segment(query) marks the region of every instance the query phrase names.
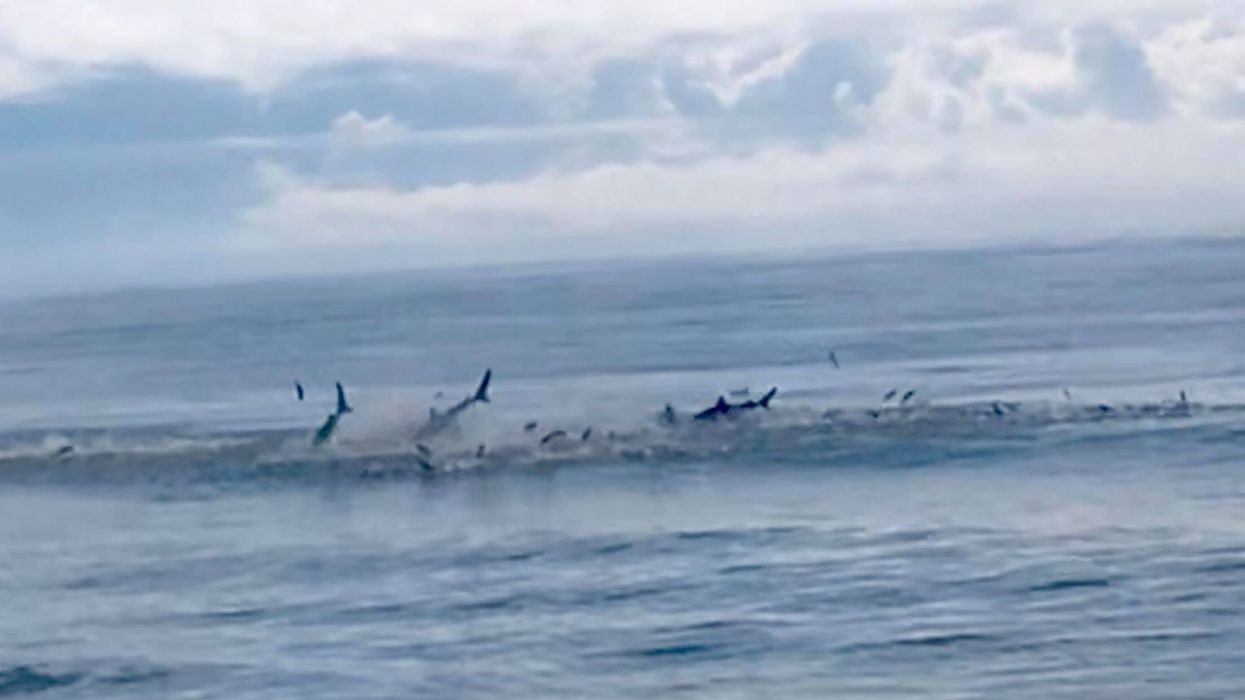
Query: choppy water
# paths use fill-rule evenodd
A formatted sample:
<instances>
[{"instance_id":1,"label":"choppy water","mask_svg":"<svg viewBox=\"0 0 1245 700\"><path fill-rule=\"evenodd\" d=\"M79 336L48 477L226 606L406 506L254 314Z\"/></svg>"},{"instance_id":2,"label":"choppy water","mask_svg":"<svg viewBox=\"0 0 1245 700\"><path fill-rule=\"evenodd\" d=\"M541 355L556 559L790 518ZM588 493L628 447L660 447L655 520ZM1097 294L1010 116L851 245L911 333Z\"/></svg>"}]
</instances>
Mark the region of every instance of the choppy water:
<instances>
[{"instance_id":1,"label":"choppy water","mask_svg":"<svg viewBox=\"0 0 1245 700\"><path fill-rule=\"evenodd\" d=\"M0 303L0 697L640 697L1225 698L1245 692L1245 329L1245 243L1191 242L1074 249L932 253L796 262L697 262L409 275L184 291L156 290ZM417 451L412 436L433 404L443 410L471 390L484 366L494 368L493 399ZM772 384L781 388L772 408L706 424L689 419L722 393L747 386L752 399ZM331 445L313 450L309 436L332 409L332 382L344 382L354 405ZM881 400L890 389L917 391L905 405ZM675 427L656 421L665 402L679 409ZM295 378L308 387L307 401L293 399Z\"/></svg>"}]
</instances>

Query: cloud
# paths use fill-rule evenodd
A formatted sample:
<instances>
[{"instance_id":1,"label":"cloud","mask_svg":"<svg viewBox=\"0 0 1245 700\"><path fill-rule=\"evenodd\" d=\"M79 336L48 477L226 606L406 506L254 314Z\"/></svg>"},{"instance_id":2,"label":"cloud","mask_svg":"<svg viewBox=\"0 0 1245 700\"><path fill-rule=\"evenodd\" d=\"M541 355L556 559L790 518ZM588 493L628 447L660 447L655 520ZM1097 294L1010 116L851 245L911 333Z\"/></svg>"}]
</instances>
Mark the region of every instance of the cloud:
<instances>
[{"instance_id":1,"label":"cloud","mask_svg":"<svg viewBox=\"0 0 1245 700\"><path fill-rule=\"evenodd\" d=\"M1019 142L1006 125L958 136L955 144L879 136L811 152L775 147L744 157L717 157L686 164L639 163L602 165L576 172L547 172L519 181L412 189L340 187L301 179L289 173L270 181L267 201L247 211L229 244L231 251L260 255L266 250L417 251L421 264L447 264L473 258L500 261L553 255L557 250L591 250L599 254L638 254L674 250L769 249L811 246L855 249L990 240L1082 240L1134 230L1163 234L1169 226L1210 227L1240 221L1245 209L1236 193L1245 183L1229 147L1245 135L1245 129L1221 124L1141 126L1098 118L1032 127ZM1198 202L1195 215L1186 209L1189 202Z\"/></svg>"},{"instance_id":2,"label":"cloud","mask_svg":"<svg viewBox=\"0 0 1245 700\"><path fill-rule=\"evenodd\" d=\"M259 271L272 263L363 268L403 260L440 264L612 253L629 254L816 246L932 245L962 241L1098 235L1133 227L1185 231L1245 221L1235 193L1243 184L1235 159L1245 125L1245 7L1235 0L1206 0L1195 7L1163 0L995 0L976 5L954 0L747 0L731 3L585 0L571 11L561 2L504 3L497 0L374 1L365 8L338 0L220 0L209 5L131 0L47 0L36 3L0 3L0 157L10 166L0 239L34 247L102 236L166 251L214 246L229 263Z\"/></svg>"},{"instance_id":3,"label":"cloud","mask_svg":"<svg viewBox=\"0 0 1245 700\"><path fill-rule=\"evenodd\" d=\"M704 2L673 4L651 0L639 0L626 4L588 0L569 13L564 3L538 0L518 6L497 0L429 0L415 4L393 0L377 0L364 7L341 0L222 0L207 5L184 2L149 3L132 0L47 0L36 3L0 4L0 40L22 64L86 69L136 65L175 75L234 80L254 91L266 91L313 67L360 60L436 61L475 66L508 66L517 59L549 65L561 58L617 55L621 48L645 45L658 38L679 33L739 34L808 15L817 5L807 0L743 0L726 6Z\"/></svg>"},{"instance_id":4,"label":"cloud","mask_svg":"<svg viewBox=\"0 0 1245 700\"><path fill-rule=\"evenodd\" d=\"M42 71L27 61L0 53L0 100L19 98L41 92L54 82L54 76L47 71Z\"/></svg>"},{"instance_id":5,"label":"cloud","mask_svg":"<svg viewBox=\"0 0 1245 700\"><path fill-rule=\"evenodd\" d=\"M230 135L217 137L205 143L232 150L259 152L353 148L393 150L401 146L440 145L485 146L550 143L617 136L631 137L654 136L678 132L684 125L678 121L667 119L622 119L525 126L491 126L432 129L415 129L389 115L370 120L355 111L350 111L335 119L329 131L282 135Z\"/></svg>"},{"instance_id":6,"label":"cloud","mask_svg":"<svg viewBox=\"0 0 1245 700\"><path fill-rule=\"evenodd\" d=\"M1231 18L1209 16L1185 18L1167 25L1149 44L1147 52L1152 61L1156 76L1175 93L1178 99L1177 105L1188 111L1198 111L1217 117L1232 119L1245 118L1245 16L1238 12Z\"/></svg>"},{"instance_id":7,"label":"cloud","mask_svg":"<svg viewBox=\"0 0 1245 700\"><path fill-rule=\"evenodd\" d=\"M851 39L826 39L811 43L790 59L787 66L774 70L742 88L738 98L730 110L730 120L724 125L728 133L736 137L761 133L815 144L828 135L850 133L862 129L860 109L870 104L890 81L890 71L884 63L885 54L868 44Z\"/></svg>"},{"instance_id":8,"label":"cloud","mask_svg":"<svg viewBox=\"0 0 1245 700\"><path fill-rule=\"evenodd\" d=\"M44 0L0 4L0 42L21 75L61 81L102 69L137 66L168 75L234 81L254 92L268 92L313 68L363 61L430 62L495 69L515 69L539 77L581 81L596 65L613 58L638 55L676 37L730 37L746 45L760 37L776 43L807 41L829 28L841 35L875 34L884 29L927 28L950 22L987 29L1003 22L1073 26L1126 15L1144 21L1188 13L1163 0L1100 0L1094 3L1067 0L970 6L954 0L844 0L829 8L819 0L737 0L733 2L638 0L622 4L608 0L583 0L570 12L562 1L536 0L518 5L500 0L428 0L414 4L397 0L373 0L364 7L342 0L218 0L209 4L128 0ZM1231 0L1212 0L1202 5L1231 17L1241 9ZM33 86L38 79L9 77L10 86Z\"/></svg>"},{"instance_id":9,"label":"cloud","mask_svg":"<svg viewBox=\"0 0 1245 700\"><path fill-rule=\"evenodd\" d=\"M334 144L346 147L383 147L408 140L412 134L409 129L395 120L392 115L386 115L370 120L356 111L349 111L333 120L330 135Z\"/></svg>"},{"instance_id":10,"label":"cloud","mask_svg":"<svg viewBox=\"0 0 1245 700\"><path fill-rule=\"evenodd\" d=\"M1073 56L1089 99L1100 107L1106 113L1121 119L1137 121L1150 121L1156 119L1166 110L1166 99L1164 92L1152 72L1144 50L1138 43L1105 23L1078 27L1073 33Z\"/></svg>"}]
</instances>

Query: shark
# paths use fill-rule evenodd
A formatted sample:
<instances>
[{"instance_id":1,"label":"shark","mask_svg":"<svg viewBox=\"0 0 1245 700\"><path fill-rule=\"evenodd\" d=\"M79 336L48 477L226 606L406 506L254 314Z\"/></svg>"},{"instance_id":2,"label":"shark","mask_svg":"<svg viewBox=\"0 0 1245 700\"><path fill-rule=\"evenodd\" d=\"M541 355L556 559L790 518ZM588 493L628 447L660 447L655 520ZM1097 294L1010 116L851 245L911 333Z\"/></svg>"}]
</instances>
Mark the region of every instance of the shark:
<instances>
[{"instance_id":1,"label":"shark","mask_svg":"<svg viewBox=\"0 0 1245 700\"><path fill-rule=\"evenodd\" d=\"M342 416L353 411L346 398L342 383L336 382L337 402L334 412L327 417L325 422L317 431L313 439L313 446L319 446L329 441L332 437Z\"/></svg>"},{"instance_id":2,"label":"shark","mask_svg":"<svg viewBox=\"0 0 1245 700\"><path fill-rule=\"evenodd\" d=\"M726 416L733 412L740 412L759 408L768 409L771 402L778 390L775 386L767 392L759 400L751 400L738 404L731 404L727 402L724 396L720 396L715 404L694 415L694 420L715 420L720 416Z\"/></svg>"},{"instance_id":3,"label":"shark","mask_svg":"<svg viewBox=\"0 0 1245 700\"><path fill-rule=\"evenodd\" d=\"M429 420L415 432L416 440L426 439L441 433L455 424L457 417L476 403L489 403L488 391L491 381L492 373L491 369L486 369L482 379L474 393L466 397L443 412L439 412L434 409L430 410Z\"/></svg>"}]
</instances>

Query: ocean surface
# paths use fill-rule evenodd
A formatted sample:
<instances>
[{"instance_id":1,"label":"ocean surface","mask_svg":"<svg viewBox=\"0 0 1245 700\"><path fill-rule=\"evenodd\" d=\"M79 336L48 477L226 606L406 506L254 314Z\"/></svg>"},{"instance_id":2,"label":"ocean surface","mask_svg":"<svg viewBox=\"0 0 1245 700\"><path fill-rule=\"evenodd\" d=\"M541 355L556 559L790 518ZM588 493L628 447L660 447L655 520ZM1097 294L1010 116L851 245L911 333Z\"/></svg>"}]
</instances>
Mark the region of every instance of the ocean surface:
<instances>
[{"instance_id":1,"label":"ocean surface","mask_svg":"<svg viewBox=\"0 0 1245 700\"><path fill-rule=\"evenodd\" d=\"M1245 696L1245 243L1222 240L874 255L802 260L700 260L400 274L0 301L0 698L1224 698ZM311 437L335 409L334 382L341 381L353 408L319 448ZM493 369L489 398L444 421L450 406L473 393L485 368ZM692 418L723 395L736 407L710 421ZM742 408L777 386L770 408ZM445 430L426 428L434 408Z\"/></svg>"}]
</instances>

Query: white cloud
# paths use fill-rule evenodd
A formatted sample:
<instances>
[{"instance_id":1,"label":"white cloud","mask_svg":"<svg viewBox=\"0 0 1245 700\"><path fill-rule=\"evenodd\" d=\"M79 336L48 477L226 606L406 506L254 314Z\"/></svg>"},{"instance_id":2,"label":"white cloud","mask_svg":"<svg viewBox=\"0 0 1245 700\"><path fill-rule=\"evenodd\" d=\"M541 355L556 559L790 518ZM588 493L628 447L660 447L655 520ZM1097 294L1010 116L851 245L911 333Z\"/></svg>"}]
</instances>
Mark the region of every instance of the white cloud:
<instances>
[{"instance_id":1,"label":"white cloud","mask_svg":"<svg viewBox=\"0 0 1245 700\"><path fill-rule=\"evenodd\" d=\"M1245 10L1239 0L1206 0L1194 6L1172 0L1005 0L967 9L963 0L653 0L619 1L383 0L221 0L205 3L128 0L43 0L0 4L0 100L25 97L114 66L137 66L175 76L226 80L255 92L309 87L290 80L310 69L377 60L396 73L418 73L417 61L435 63L438 78L454 83L454 67L486 67L503 77L488 85L515 85L544 106L508 123L501 113L495 127L455 121L452 109L424 114L388 94L330 107L338 117L319 134L217 137L211 142L300 164L261 163L259 201L240 214L224 245L233 255L256 260L303 251L323 266L384 264L403 253L423 264L511 260L565 251L627 254L816 245L859 247L1027 237L1086 237L1137 229L1169 233L1245 224L1244 171L1237 162L1245 137ZM448 166L420 180L454 184L421 187L373 184L412 181L398 147L410 144L447 145L424 150ZM411 126L423 122L448 125L432 131ZM566 154L575 139L587 155Z\"/></svg>"},{"instance_id":2,"label":"white cloud","mask_svg":"<svg viewBox=\"0 0 1245 700\"><path fill-rule=\"evenodd\" d=\"M0 4L0 46L8 46L15 57L31 65L44 64L83 67L139 65L174 74L235 80L252 89L263 90L306 68L360 59L420 59L472 64L507 65L517 57L541 55L591 55L681 32L737 33L791 21L810 12L817 5L803 0L738 0L726 6L702 2L668 3L657 0L639 0L627 3L591 1L569 5L551 0L536 0L519 4L494 0L426 0L418 3L378 0L363 5L342 0L217 0L210 3L127 0L43 0Z\"/></svg>"},{"instance_id":3,"label":"white cloud","mask_svg":"<svg viewBox=\"0 0 1245 700\"><path fill-rule=\"evenodd\" d=\"M234 251L405 249L418 252L424 265L472 260L495 262L522 257L523 242L538 241L606 254L640 254L662 246L699 250L817 246L859 248L1013 239L1074 240L1138 230L1156 234L1219 227L1245 220L1245 204L1237 194L1245 185L1235 154L1245 135L1245 127L1213 122L1136 125L1095 118L1026 127L1024 139L1017 139L1012 126L998 125L944 140L877 135L815 153L771 148L743 158L714 158L687 165L646 163L604 165L574 173L547 173L521 181L404 190L392 188L336 188L285 174L270 180L269 200L249 211L229 244Z\"/></svg>"},{"instance_id":4,"label":"white cloud","mask_svg":"<svg viewBox=\"0 0 1245 700\"><path fill-rule=\"evenodd\" d=\"M1071 4L1022 5L1008 23L905 19L922 30L880 29L889 77L876 97L856 100L851 81L824 85L825 96L797 94L810 105L838 103L860 132L818 145L772 138L742 149L722 149L677 130L649 140L649 159L543 172L521 180L416 188L342 186L288 174L268 189L265 202L248 210L227 244L235 251L285 249L350 251L418 249L426 262L522 258L522 240L607 253L633 254L682 246L692 250L808 246L872 247L1025 238L1089 238L1135 230L1168 233L1235 227L1245 222L1244 173L1236 163L1245 127L1217 107L1241 85L1243 54L1233 22L1197 23L1162 3L1136 5L1129 24L1103 24L1095 12L1076 12ZM775 42L763 37L721 46L692 44L682 57L689 78L727 110L798 71L809 44L796 33ZM379 122L348 113L338 126L359 130ZM660 153L685 154L668 161Z\"/></svg>"},{"instance_id":5,"label":"white cloud","mask_svg":"<svg viewBox=\"0 0 1245 700\"><path fill-rule=\"evenodd\" d=\"M40 67L20 58L0 53L0 100L25 97L42 92L54 82L56 77L56 72L45 67Z\"/></svg>"},{"instance_id":6,"label":"white cloud","mask_svg":"<svg viewBox=\"0 0 1245 700\"><path fill-rule=\"evenodd\" d=\"M725 45L709 60L722 70L759 38L790 45L825 30L853 34L954 23L966 12L964 3L956 0L840 0L832 4L819 0L693 0L672 3L665 0L583 0L570 5L557 0L534 0L518 3L502 0L376 0L363 4L341 0L217 0L210 2L123 0L43 0L0 3L0 43L25 73L63 77L77 70L136 65L170 74L231 80L261 92L309 68L367 59L417 60L558 72L582 70L602 57L631 53L665 39L688 35L734 37L743 49ZM1165 0L1034 0L1016 3L1010 12L1015 22L1033 26L1067 26L1126 17L1143 29L1193 16L1186 4ZM1236 0L1211 0L1201 4L1206 16L1240 18L1241 8Z\"/></svg>"},{"instance_id":7,"label":"white cloud","mask_svg":"<svg viewBox=\"0 0 1245 700\"><path fill-rule=\"evenodd\" d=\"M356 111L350 111L336 118L331 125L331 137L334 144L347 147L378 147L400 143L410 138L411 134L410 130L399 122L391 115L386 115L370 120Z\"/></svg>"},{"instance_id":8,"label":"white cloud","mask_svg":"<svg viewBox=\"0 0 1245 700\"><path fill-rule=\"evenodd\" d=\"M341 148L382 148L407 144L486 145L549 142L616 135L643 136L658 138L679 133L686 126L677 119L631 119L599 120L515 126L457 127L432 129L414 129L388 114L371 120L352 110L335 118L328 131L286 135L239 135L215 137L207 141L207 145L246 151L276 151L300 149L319 150Z\"/></svg>"},{"instance_id":9,"label":"white cloud","mask_svg":"<svg viewBox=\"0 0 1245 700\"><path fill-rule=\"evenodd\" d=\"M1185 109L1232 118L1245 118L1245 18L1239 15L1230 19L1207 16L1174 23L1164 29L1148 46L1157 76L1185 99Z\"/></svg>"}]
</instances>

